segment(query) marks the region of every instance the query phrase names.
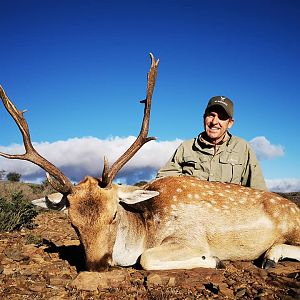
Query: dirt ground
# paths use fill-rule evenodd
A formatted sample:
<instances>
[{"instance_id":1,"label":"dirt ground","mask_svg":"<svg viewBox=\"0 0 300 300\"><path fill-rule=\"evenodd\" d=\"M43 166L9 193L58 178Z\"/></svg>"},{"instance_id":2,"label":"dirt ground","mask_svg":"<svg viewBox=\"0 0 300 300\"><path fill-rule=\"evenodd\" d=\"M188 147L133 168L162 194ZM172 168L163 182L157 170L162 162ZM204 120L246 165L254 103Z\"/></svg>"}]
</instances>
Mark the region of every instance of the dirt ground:
<instances>
[{"instance_id":1,"label":"dirt ground","mask_svg":"<svg viewBox=\"0 0 300 300\"><path fill-rule=\"evenodd\" d=\"M65 214L61 212L46 212L38 215L35 220L36 226L32 229L28 229L7 233L0 233L0 299L300 299L300 263L293 261L281 261L277 266L266 271L258 267L259 262L225 262L225 268L220 270L199 268L191 270L147 271L131 268L115 268L103 273L87 272L84 265L83 252L76 235L71 226ZM290 194L290 198L299 203L299 194Z\"/></svg>"}]
</instances>

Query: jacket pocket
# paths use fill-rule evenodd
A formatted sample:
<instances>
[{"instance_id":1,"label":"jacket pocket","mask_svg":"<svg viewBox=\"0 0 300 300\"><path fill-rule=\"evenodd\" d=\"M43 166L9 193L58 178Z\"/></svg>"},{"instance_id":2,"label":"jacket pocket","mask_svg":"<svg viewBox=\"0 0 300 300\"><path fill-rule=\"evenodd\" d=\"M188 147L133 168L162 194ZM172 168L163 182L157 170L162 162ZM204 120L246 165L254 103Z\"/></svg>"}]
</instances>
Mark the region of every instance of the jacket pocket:
<instances>
[{"instance_id":1,"label":"jacket pocket","mask_svg":"<svg viewBox=\"0 0 300 300\"><path fill-rule=\"evenodd\" d=\"M221 175L221 181L224 182L229 182L239 184L241 183L241 181L243 170L243 165L241 159L237 154L231 153L227 153L221 156L220 155Z\"/></svg>"},{"instance_id":2,"label":"jacket pocket","mask_svg":"<svg viewBox=\"0 0 300 300\"><path fill-rule=\"evenodd\" d=\"M182 166L182 168L183 174L192 176L205 180L207 180L208 176L207 172L205 170L205 164L207 163L208 159L199 157L199 160L197 160L193 157L189 156L185 156L187 157L184 157L184 162Z\"/></svg>"}]
</instances>

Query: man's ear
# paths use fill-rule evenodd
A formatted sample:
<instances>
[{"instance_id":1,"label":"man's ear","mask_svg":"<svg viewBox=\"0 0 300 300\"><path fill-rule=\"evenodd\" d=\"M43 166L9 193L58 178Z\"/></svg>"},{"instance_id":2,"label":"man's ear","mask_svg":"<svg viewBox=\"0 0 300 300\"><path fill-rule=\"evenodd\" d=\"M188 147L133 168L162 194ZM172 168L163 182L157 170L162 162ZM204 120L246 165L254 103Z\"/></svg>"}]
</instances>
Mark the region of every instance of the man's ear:
<instances>
[{"instance_id":1,"label":"man's ear","mask_svg":"<svg viewBox=\"0 0 300 300\"><path fill-rule=\"evenodd\" d=\"M234 119L231 118L229 121L228 126L228 128L231 128L232 127L234 123Z\"/></svg>"},{"instance_id":2,"label":"man's ear","mask_svg":"<svg viewBox=\"0 0 300 300\"><path fill-rule=\"evenodd\" d=\"M119 201L128 204L135 204L140 202L145 201L158 195L159 195L159 192L155 191L151 191L138 188L140 187L128 186L127 186L122 185L118 186L118 193Z\"/></svg>"}]
</instances>

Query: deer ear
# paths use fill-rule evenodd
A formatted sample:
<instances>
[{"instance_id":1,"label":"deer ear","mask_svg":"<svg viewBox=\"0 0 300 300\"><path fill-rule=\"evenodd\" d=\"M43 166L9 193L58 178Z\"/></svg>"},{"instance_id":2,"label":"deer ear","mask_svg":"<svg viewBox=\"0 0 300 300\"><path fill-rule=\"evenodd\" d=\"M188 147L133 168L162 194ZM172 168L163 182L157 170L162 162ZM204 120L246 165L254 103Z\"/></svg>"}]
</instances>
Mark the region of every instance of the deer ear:
<instances>
[{"instance_id":1,"label":"deer ear","mask_svg":"<svg viewBox=\"0 0 300 300\"><path fill-rule=\"evenodd\" d=\"M37 199L32 201L32 204L42 208L44 209L61 210L65 210L66 208L66 196L60 193L53 193L43 198Z\"/></svg>"},{"instance_id":2,"label":"deer ear","mask_svg":"<svg viewBox=\"0 0 300 300\"><path fill-rule=\"evenodd\" d=\"M144 190L137 187L129 186L119 186L118 189L118 193L119 201L128 204L134 204L147 200L156 196L159 195L159 192L155 191Z\"/></svg>"}]
</instances>

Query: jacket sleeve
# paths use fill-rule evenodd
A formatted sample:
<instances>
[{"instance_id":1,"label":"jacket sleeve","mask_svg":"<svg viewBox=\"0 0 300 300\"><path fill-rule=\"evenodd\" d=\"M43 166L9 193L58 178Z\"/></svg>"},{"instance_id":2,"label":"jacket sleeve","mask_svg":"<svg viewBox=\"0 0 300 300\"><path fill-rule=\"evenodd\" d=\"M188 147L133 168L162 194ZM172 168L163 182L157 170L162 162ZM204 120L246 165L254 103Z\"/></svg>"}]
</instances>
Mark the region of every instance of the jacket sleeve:
<instances>
[{"instance_id":1,"label":"jacket sleeve","mask_svg":"<svg viewBox=\"0 0 300 300\"><path fill-rule=\"evenodd\" d=\"M255 153L251 148L249 145L248 152L248 160L246 166L245 171L242 177L242 185L251 187L252 188L263 190L268 190L268 189L265 182L261 168L257 159Z\"/></svg>"},{"instance_id":2,"label":"jacket sleeve","mask_svg":"<svg viewBox=\"0 0 300 300\"><path fill-rule=\"evenodd\" d=\"M173 155L163 167L159 170L157 174L157 178L169 176L178 176L182 175L182 170L181 163L183 160L183 148L182 143L177 149Z\"/></svg>"}]
</instances>

